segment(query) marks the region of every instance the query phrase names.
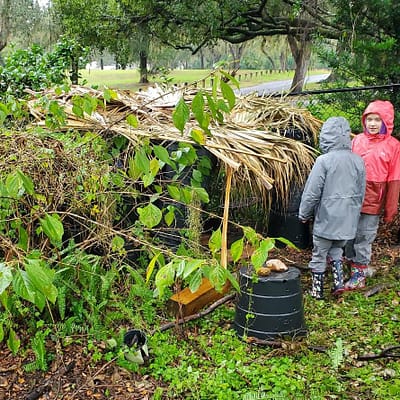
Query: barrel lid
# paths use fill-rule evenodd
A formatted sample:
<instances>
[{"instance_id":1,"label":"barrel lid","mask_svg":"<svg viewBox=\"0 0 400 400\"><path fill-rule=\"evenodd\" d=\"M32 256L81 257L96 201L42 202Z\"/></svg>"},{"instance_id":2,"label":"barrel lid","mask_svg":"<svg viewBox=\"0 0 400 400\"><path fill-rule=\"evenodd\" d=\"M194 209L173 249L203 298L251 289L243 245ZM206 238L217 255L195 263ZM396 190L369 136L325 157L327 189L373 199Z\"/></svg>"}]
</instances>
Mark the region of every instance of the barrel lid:
<instances>
[{"instance_id":1,"label":"barrel lid","mask_svg":"<svg viewBox=\"0 0 400 400\"><path fill-rule=\"evenodd\" d=\"M258 282L264 282L278 280L276 281L289 280L293 280L297 279L300 275L300 270L293 266L288 267L288 271L278 272L272 271L269 275L265 276L258 276L255 272L254 268L251 266L245 266L240 269L240 275L250 280L256 277Z\"/></svg>"}]
</instances>

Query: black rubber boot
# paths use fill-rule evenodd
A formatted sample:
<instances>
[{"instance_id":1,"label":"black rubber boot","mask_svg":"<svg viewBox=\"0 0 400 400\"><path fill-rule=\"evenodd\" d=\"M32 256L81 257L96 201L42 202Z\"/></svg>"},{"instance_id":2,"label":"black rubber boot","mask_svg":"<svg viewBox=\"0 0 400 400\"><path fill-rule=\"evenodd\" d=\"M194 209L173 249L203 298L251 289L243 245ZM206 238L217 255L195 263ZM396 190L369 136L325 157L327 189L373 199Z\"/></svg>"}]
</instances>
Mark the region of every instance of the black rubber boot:
<instances>
[{"instance_id":1,"label":"black rubber boot","mask_svg":"<svg viewBox=\"0 0 400 400\"><path fill-rule=\"evenodd\" d=\"M341 260L333 260L331 266L332 264L333 281L333 285L332 292L334 295L338 295L344 291L343 270L343 265Z\"/></svg>"},{"instance_id":2,"label":"black rubber boot","mask_svg":"<svg viewBox=\"0 0 400 400\"><path fill-rule=\"evenodd\" d=\"M316 273L312 272L312 287L310 293L310 295L316 299L321 300L323 299L323 291L324 277L324 273Z\"/></svg>"}]
</instances>

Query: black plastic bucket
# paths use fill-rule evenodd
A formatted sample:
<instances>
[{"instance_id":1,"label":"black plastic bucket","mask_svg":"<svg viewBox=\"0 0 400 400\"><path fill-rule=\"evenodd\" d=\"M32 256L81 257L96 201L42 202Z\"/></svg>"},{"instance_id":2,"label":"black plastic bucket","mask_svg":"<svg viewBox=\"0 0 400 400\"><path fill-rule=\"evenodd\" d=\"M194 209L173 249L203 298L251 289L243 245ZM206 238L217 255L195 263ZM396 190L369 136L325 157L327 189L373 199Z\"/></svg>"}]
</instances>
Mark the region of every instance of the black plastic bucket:
<instances>
[{"instance_id":1,"label":"black plastic bucket","mask_svg":"<svg viewBox=\"0 0 400 400\"><path fill-rule=\"evenodd\" d=\"M305 326L301 286L300 281L300 271L294 267L289 267L288 271L284 272L271 272L268 276L262 277L256 276L254 272L250 269L244 267L240 270L239 281L241 291L238 297L235 314L234 327L239 337L255 337L263 340L280 337L290 337L305 336L307 332Z\"/></svg>"},{"instance_id":2,"label":"black plastic bucket","mask_svg":"<svg viewBox=\"0 0 400 400\"><path fill-rule=\"evenodd\" d=\"M283 237L289 240L300 249L305 249L311 247L312 243L312 236L310 231L310 227L308 223L302 223L298 218L297 214L293 215L282 214L271 211L269 215L268 232L268 236L273 237ZM279 247L285 247L281 242L277 241L276 244Z\"/></svg>"}]
</instances>

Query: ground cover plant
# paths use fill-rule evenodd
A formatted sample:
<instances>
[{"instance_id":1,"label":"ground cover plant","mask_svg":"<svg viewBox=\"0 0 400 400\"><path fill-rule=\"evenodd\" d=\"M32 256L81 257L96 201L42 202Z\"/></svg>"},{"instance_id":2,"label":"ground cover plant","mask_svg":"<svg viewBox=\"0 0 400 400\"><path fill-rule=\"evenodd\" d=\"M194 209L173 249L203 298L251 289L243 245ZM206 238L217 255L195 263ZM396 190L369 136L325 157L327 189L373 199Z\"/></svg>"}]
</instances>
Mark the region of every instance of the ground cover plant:
<instances>
[{"instance_id":1,"label":"ground cover plant","mask_svg":"<svg viewBox=\"0 0 400 400\"><path fill-rule=\"evenodd\" d=\"M161 221L167 232L180 213L179 204L193 204L195 210L209 201L208 193L201 187L202 178L217 170L188 143L169 149L144 139L135 145L135 132L145 131L142 121L149 115L160 121L168 120L173 129L166 129L165 125L151 124L153 132L161 126L159 138L177 138L189 122L189 111L197 117L190 131L195 144L211 143L212 120L218 120L221 136L224 132L222 116L232 111L237 104L224 80L220 79L213 93L194 94L188 105L179 102L172 115L161 111L132 114L131 109L144 111L130 98L118 97L114 90L104 90L99 98L86 88L77 93L66 87L58 87L28 101L3 103L1 190L1 281L0 335L1 341L0 396L6 398L114 399L173 398L181 399L282 398L390 398L399 395L399 368L396 360L399 329L398 250L395 246L398 222L381 233L374 251L378 274L368 280L369 285L380 284L375 294L347 293L338 299L330 298L324 303L314 301L304 293L304 309L308 330L307 338L256 343L239 339L232 328L235 306L233 298L201 318L183 324L168 310L167 302L172 293L186 284L196 289L205 275L217 286L230 279L235 289L235 276L246 241L256 246L250 263L261 266L268 256L281 257L286 263L304 267L310 250L278 249L271 238L264 238L250 227L244 228L242 237L229 244L232 260L228 271L223 264L223 229L214 229L206 247L196 247L196 214L191 214L191 229L179 228L184 244L174 251L154 234ZM133 328L144 330L148 340L149 358L143 365L131 360L123 340L125 332ZM268 116L268 105L262 103L253 115L249 100L242 104L237 117L229 120L253 127ZM261 182L268 184L270 176L284 188L287 169L264 169ZM303 154L300 146L280 138L285 153ZM173 171L166 183L158 179L159 168L169 165ZM262 147L272 160L282 158L282 151L276 143L274 154L270 147ZM290 170L309 165L311 156L306 151ZM392 346L394 351L375 359L370 353L377 354ZM308 274L302 270L302 286L308 288ZM176 180L189 170L189 179L183 183ZM213 268L201 261L206 253ZM272 110L280 116L284 109L276 106ZM124 135L116 136L111 133L118 128ZM297 108L290 118L299 117ZM108 129L93 129L99 124ZM232 157L228 161L246 160ZM318 124L310 115L307 120ZM258 149L266 144L259 140ZM257 158L250 158L253 167Z\"/></svg>"}]
</instances>

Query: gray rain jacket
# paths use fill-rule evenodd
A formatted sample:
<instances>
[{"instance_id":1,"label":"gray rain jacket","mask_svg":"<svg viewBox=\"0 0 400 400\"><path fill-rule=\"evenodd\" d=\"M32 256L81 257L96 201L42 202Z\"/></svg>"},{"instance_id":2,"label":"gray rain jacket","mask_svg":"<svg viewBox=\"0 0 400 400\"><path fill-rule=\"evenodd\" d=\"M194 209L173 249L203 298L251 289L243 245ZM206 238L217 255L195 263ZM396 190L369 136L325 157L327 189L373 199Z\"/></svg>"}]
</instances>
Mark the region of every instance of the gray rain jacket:
<instances>
[{"instance_id":1,"label":"gray rain jacket","mask_svg":"<svg viewBox=\"0 0 400 400\"><path fill-rule=\"evenodd\" d=\"M366 185L366 179L364 163L361 157L351 152L350 125L344 117L331 117L323 124L320 134L320 149L323 154L318 157L307 180L302 196L299 212L299 219L304 221L314 218L313 234L320 237L331 240L349 240L355 237Z\"/></svg>"}]
</instances>

